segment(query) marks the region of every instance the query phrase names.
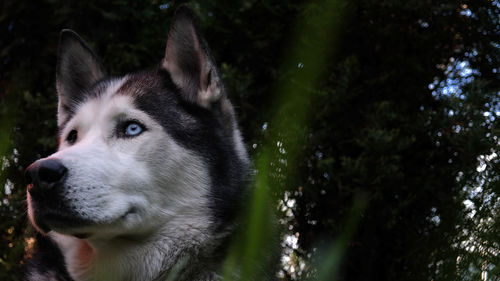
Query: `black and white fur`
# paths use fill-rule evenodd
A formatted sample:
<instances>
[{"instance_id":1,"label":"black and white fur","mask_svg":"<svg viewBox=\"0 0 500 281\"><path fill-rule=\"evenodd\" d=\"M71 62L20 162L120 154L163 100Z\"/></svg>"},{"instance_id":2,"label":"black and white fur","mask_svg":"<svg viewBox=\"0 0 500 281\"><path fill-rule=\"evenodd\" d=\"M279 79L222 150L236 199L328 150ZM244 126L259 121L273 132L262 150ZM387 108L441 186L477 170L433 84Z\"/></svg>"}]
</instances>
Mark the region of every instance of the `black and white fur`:
<instances>
[{"instance_id":1,"label":"black and white fur","mask_svg":"<svg viewBox=\"0 0 500 281\"><path fill-rule=\"evenodd\" d=\"M32 258L27 262L25 280L164 280L175 269L179 274L175 280L217 280L226 249L234 229L235 219L249 175L249 159L237 126L234 110L225 92L214 61L197 25L193 12L184 5L177 10L169 35L164 59L158 69L114 77L108 76L93 51L77 34L69 30L61 31L57 69L58 119L60 144L57 152L32 164L27 170L28 186L27 201L30 221L38 231L36 248Z\"/></svg>"}]
</instances>

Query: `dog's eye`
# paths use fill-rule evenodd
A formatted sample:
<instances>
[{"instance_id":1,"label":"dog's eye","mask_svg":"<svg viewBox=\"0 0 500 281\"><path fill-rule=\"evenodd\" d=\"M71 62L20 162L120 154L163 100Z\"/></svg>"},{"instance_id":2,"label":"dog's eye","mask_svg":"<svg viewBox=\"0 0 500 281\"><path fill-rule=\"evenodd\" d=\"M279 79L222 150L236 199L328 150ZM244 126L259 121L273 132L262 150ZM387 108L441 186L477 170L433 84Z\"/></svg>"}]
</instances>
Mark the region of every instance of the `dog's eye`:
<instances>
[{"instance_id":1,"label":"dog's eye","mask_svg":"<svg viewBox=\"0 0 500 281\"><path fill-rule=\"evenodd\" d=\"M71 130L68 135L66 139L67 142L71 145L75 143L78 137L78 133L77 130Z\"/></svg>"},{"instance_id":2,"label":"dog's eye","mask_svg":"<svg viewBox=\"0 0 500 281\"><path fill-rule=\"evenodd\" d=\"M125 124L124 130L123 132L125 136L130 137L136 136L140 134L144 131L144 127L139 123L134 121L130 121L126 123Z\"/></svg>"}]
</instances>

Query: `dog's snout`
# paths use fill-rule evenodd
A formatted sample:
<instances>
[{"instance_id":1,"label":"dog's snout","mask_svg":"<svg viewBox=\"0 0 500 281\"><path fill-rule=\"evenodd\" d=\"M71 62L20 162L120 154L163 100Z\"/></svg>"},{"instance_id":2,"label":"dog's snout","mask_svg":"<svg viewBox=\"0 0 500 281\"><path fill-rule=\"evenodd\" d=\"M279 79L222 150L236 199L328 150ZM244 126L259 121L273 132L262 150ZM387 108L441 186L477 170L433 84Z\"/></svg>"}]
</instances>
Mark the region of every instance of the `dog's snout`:
<instances>
[{"instance_id":1,"label":"dog's snout","mask_svg":"<svg viewBox=\"0 0 500 281\"><path fill-rule=\"evenodd\" d=\"M46 159L44 160L40 160L32 164L26 169L25 174L26 179L28 184L32 184L34 188L39 189L49 188L57 184L62 182L67 172L67 168L58 160L54 159ZM31 187L30 192L34 189Z\"/></svg>"}]
</instances>

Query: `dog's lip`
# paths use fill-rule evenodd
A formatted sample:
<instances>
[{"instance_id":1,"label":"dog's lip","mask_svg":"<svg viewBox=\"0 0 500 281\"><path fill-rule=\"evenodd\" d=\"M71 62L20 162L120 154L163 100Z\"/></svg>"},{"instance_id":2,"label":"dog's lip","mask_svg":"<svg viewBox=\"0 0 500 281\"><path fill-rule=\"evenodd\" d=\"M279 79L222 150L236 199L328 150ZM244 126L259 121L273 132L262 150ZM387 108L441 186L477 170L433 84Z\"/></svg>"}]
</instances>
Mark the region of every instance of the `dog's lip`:
<instances>
[{"instance_id":1,"label":"dog's lip","mask_svg":"<svg viewBox=\"0 0 500 281\"><path fill-rule=\"evenodd\" d=\"M46 223L44 224L48 225L51 229L70 228L90 225L95 223L91 221L74 215L70 215L57 212L47 212L43 214L41 219Z\"/></svg>"},{"instance_id":2,"label":"dog's lip","mask_svg":"<svg viewBox=\"0 0 500 281\"><path fill-rule=\"evenodd\" d=\"M132 206L120 216L115 219L107 221L94 221L87 218L83 218L75 214L72 214L55 210L45 209L41 212L37 212L34 223L39 230L44 233L49 233L50 231L54 231L75 237L79 239L89 239L99 233L99 228L114 224L119 221L124 220L130 215L139 213L139 211L136 207Z\"/></svg>"},{"instance_id":3,"label":"dog's lip","mask_svg":"<svg viewBox=\"0 0 500 281\"><path fill-rule=\"evenodd\" d=\"M79 239L87 239L92 237L95 234L86 230L80 230L78 229L91 227L100 224L83 218L57 214L45 214L43 220L45 224L51 230L68 235L73 236Z\"/></svg>"},{"instance_id":4,"label":"dog's lip","mask_svg":"<svg viewBox=\"0 0 500 281\"><path fill-rule=\"evenodd\" d=\"M79 239L87 239L91 238L94 234L95 233L87 232L77 232L69 234ZM120 215L120 219L122 219L131 214L137 213L137 209L134 207L130 207L132 208L129 208L127 212L125 212L121 217ZM97 225L100 223L94 223Z\"/></svg>"},{"instance_id":5,"label":"dog's lip","mask_svg":"<svg viewBox=\"0 0 500 281\"><path fill-rule=\"evenodd\" d=\"M91 237L92 235L92 233L88 233L84 232L85 233L76 233L70 234L73 236L80 239L86 239Z\"/></svg>"},{"instance_id":6,"label":"dog's lip","mask_svg":"<svg viewBox=\"0 0 500 281\"><path fill-rule=\"evenodd\" d=\"M137 208L132 206L133 207L131 207L119 218L121 219L127 217L128 215L138 213L138 212Z\"/></svg>"}]
</instances>

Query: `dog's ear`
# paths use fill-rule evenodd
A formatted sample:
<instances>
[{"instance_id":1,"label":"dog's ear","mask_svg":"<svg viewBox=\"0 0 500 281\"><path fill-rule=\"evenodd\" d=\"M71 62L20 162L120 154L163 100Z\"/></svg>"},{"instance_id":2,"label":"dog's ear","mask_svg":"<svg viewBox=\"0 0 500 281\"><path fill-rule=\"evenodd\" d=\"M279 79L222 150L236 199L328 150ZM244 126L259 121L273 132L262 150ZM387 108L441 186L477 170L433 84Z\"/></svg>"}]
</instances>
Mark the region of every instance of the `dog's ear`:
<instances>
[{"instance_id":1,"label":"dog's ear","mask_svg":"<svg viewBox=\"0 0 500 281\"><path fill-rule=\"evenodd\" d=\"M165 56L162 63L162 68L166 69L170 74L174 82L180 89L185 99L189 102L196 103L204 107L209 108L211 104L219 100L223 94L223 86L214 61L211 55L208 47L204 39L201 35L197 18L192 10L187 5L181 5L176 11L173 22L170 29L166 49Z\"/></svg>"},{"instance_id":2,"label":"dog's ear","mask_svg":"<svg viewBox=\"0 0 500 281\"><path fill-rule=\"evenodd\" d=\"M59 99L58 104L58 125L64 123L73 112L75 106L84 99L87 89L105 76L105 72L97 57L85 41L77 34L73 30L66 29L61 31L60 36L57 67L56 74L56 85Z\"/></svg>"}]
</instances>

